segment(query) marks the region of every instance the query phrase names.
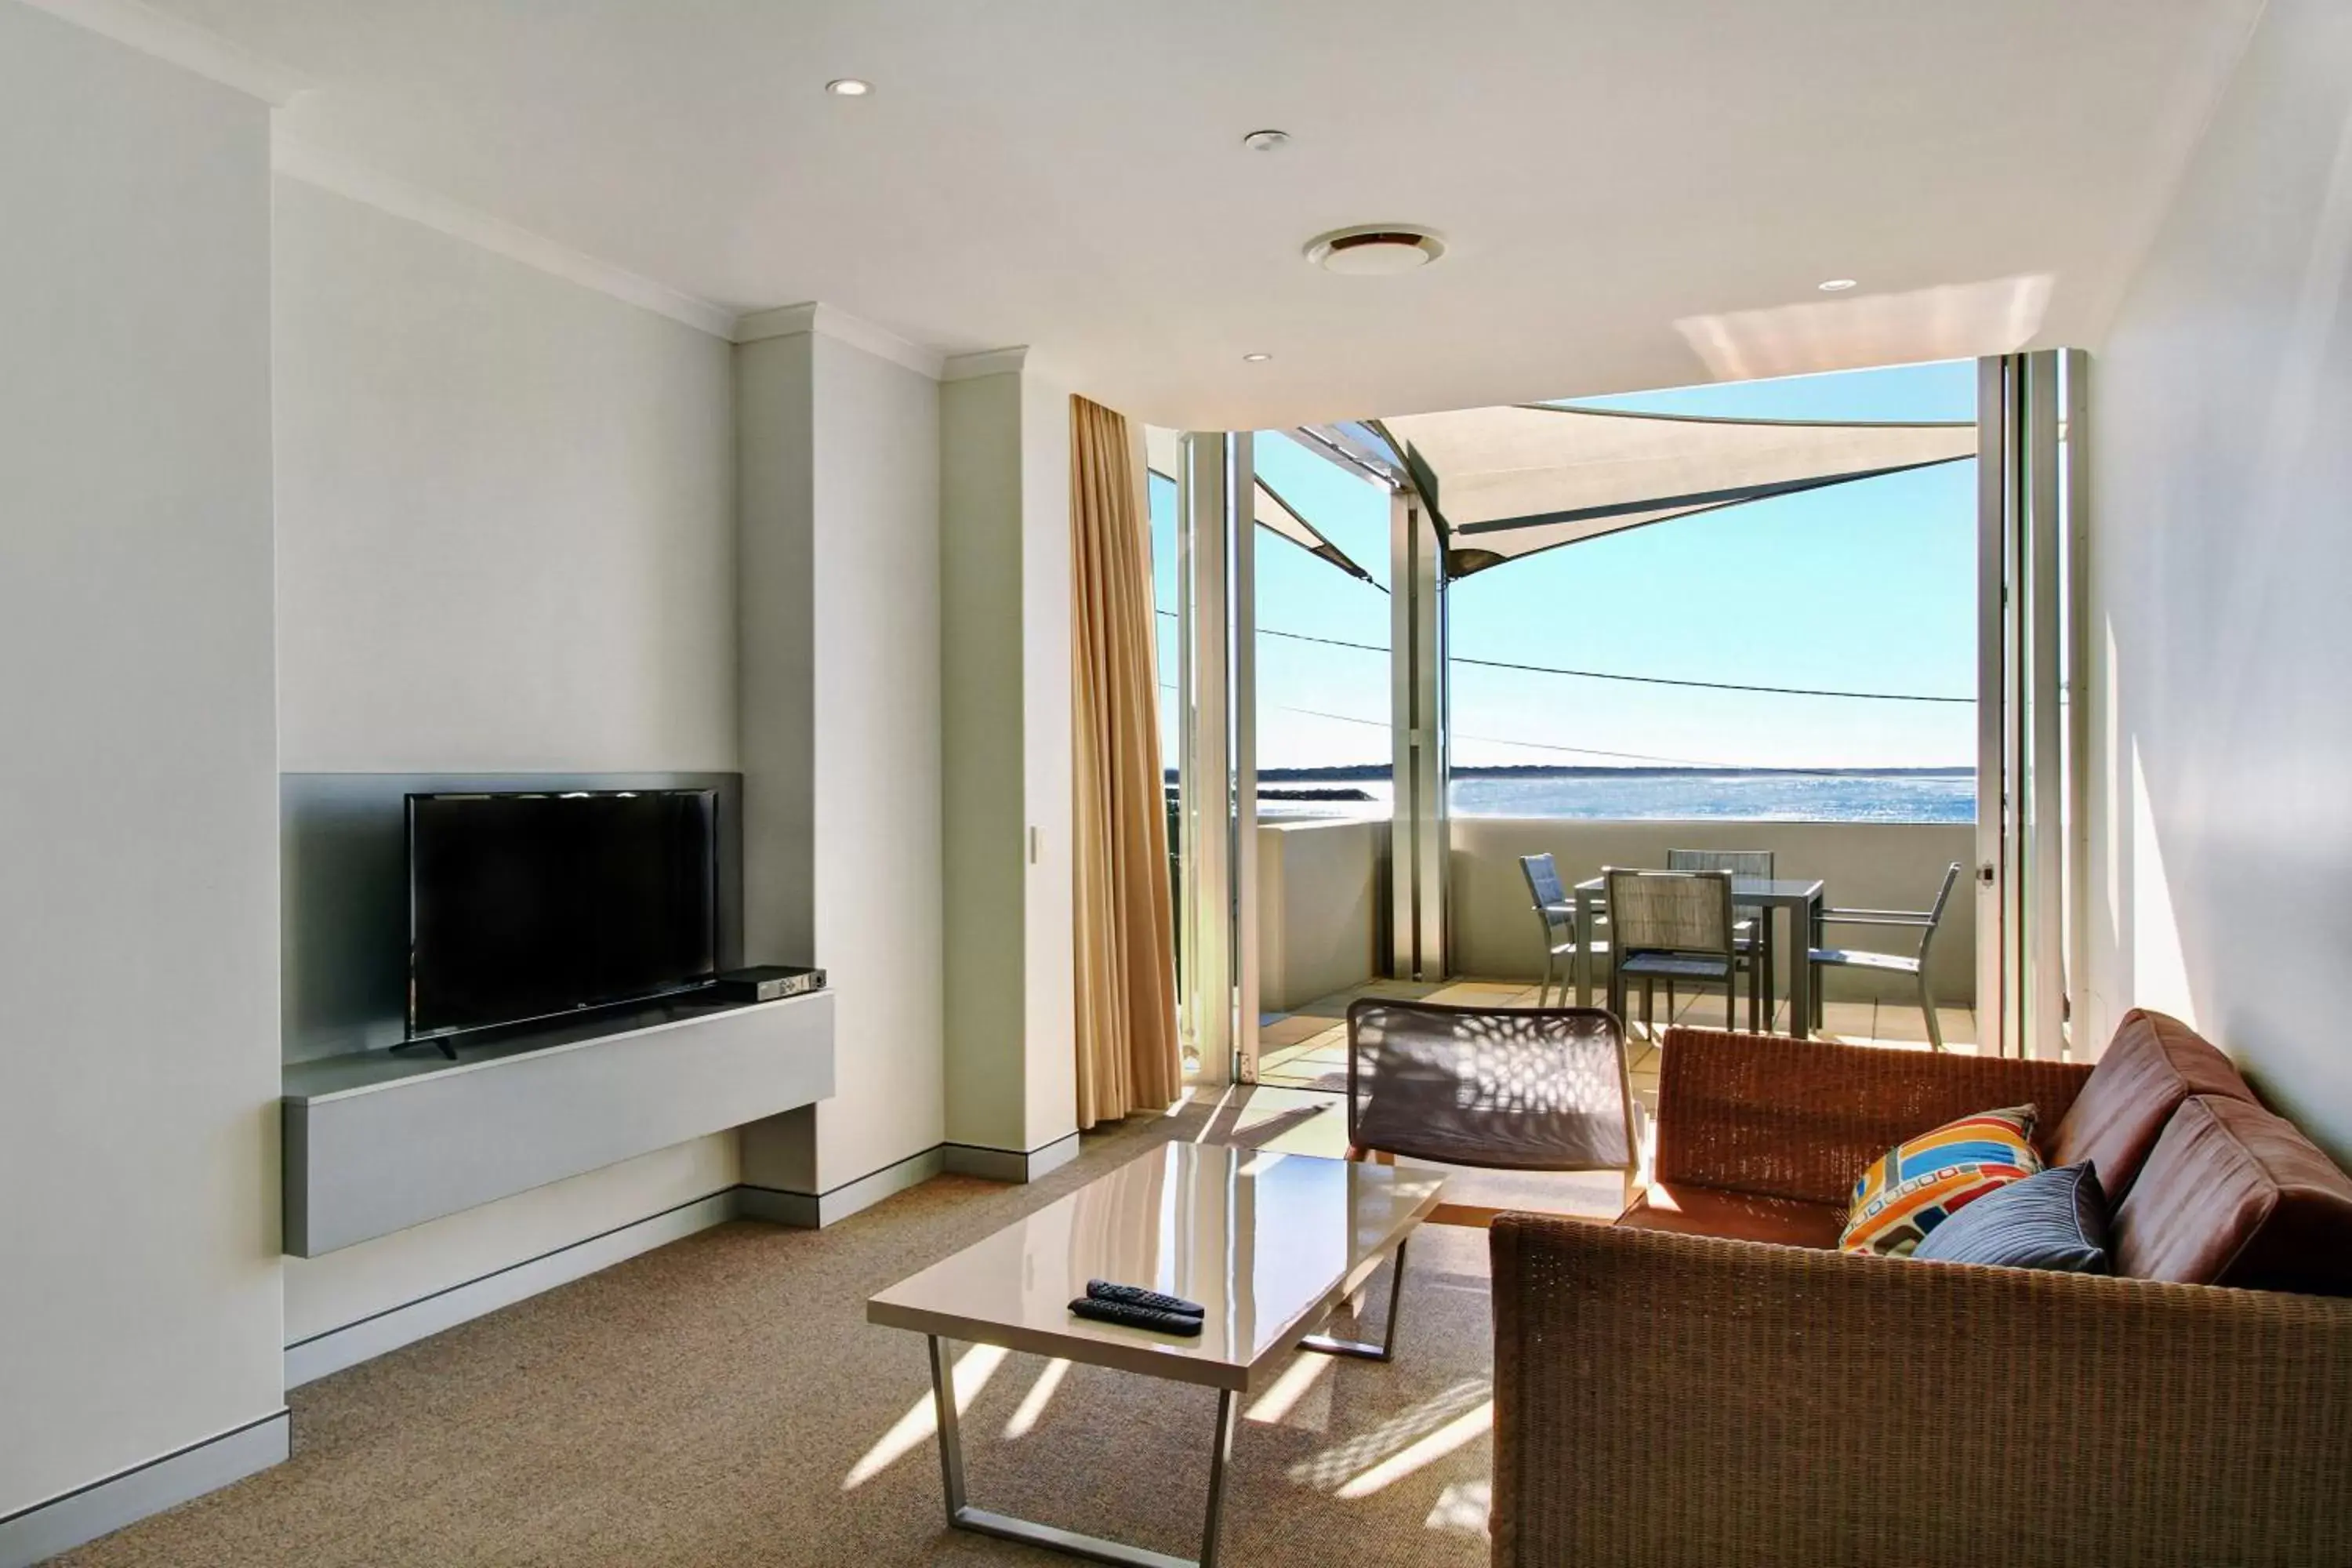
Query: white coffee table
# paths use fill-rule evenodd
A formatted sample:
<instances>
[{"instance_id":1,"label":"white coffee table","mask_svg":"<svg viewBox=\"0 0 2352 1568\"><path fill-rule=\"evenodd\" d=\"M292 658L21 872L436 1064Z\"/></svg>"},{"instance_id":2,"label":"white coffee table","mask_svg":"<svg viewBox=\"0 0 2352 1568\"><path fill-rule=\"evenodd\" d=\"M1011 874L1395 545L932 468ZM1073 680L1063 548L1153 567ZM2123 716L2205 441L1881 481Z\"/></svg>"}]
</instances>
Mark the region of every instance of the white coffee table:
<instances>
[{"instance_id":1,"label":"white coffee table","mask_svg":"<svg viewBox=\"0 0 2352 1568\"><path fill-rule=\"evenodd\" d=\"M1303 1348L1385 1361L1394 1344L1407 1236L1438 1205L1444 1173L1177 1142L1151 1151L868 1300L868 1321L927 1334L948 1516L950 1525L1133 1568L1194 1568L1187 1560L975 1508L968 1504L947 1340L968 1341L1215 1388L1219 1397L1200 1568L1216 1563L1223 1492L1241 1397L1265 1386L1293 1351ZM1202 1334L1190 1339L1076 1318L1066 1309L1093 1278L1139 1285L1198 1302L1205 1309ZM1377 1344L1330 1339L1312 1332L1392 1254L1396 1266L1383 1340Z\"/></svg>"}]
</instances>

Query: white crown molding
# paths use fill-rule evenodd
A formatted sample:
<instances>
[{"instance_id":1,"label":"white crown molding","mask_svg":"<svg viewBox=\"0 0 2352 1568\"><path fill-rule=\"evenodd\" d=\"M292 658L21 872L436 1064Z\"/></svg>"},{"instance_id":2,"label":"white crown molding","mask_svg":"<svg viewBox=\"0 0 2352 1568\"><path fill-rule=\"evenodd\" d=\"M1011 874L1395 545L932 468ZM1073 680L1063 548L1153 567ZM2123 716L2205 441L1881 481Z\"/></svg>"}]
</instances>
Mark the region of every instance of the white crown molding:
<instances>
[{"instance_id":1,"label":"white crown molding","mask_svg":"<svg viewBox=\"0 0 2352 1568\"><path fill-rule=\"evenodd\" d=\"M1031 363L1031 349L1025 345L1008 347L950 356L944 363L940 379L951 382L1037 368Z\"/></svg>"},{"instance_id":2,"label":"white crown molding","mask_svg":"<svg viewBox=\"0 0 2352 1568\"><path fill-rule=\"evenodd\" d=\"M204 26L159 12L133 0L23 0L33 8L279 108L317 85L300 73Z\"/></svg>"},{"instance_id":3,"label":"white crown molding","mask_svg":"<svg viewBox=\"0 0 2352 1568\"><path fill-rule=\"evenodd\" d=\"M942 375L942 358L938 353L909 342L860 318L814 300L746 313L736 321L732 340L740 345L771 339L808 334L828 336L938 381Z\"/></svg>"},{"instance_id":4,"label":"white crown molding","mask_svg":"<svg viewBox=\"0 0 2352 1568\"><path fill-rule=\"evenodd\" d=\"M661 315L722 340L732 341L737 320L735 311L591 256L402 180L367 167L279 132L273 135L272 163L277 173L417 223L522 264Z\"/></svg>"}]
</instances>

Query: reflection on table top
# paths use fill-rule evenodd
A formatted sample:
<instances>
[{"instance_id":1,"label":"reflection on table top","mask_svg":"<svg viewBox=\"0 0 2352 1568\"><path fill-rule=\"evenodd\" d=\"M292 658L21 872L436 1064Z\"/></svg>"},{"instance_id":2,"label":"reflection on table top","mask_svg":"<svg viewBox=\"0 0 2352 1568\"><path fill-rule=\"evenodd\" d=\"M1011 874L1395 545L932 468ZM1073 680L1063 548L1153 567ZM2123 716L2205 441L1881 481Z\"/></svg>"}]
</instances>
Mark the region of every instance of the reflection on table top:
<instances>
[{"instance_id":1,"label":"reflection on table top","mask_svg":"<svg viewBox=\"0 0 2352 1568\"><path fill-rule=\"evenodd\" d=\"M867 1317L874 1322L1246 1393L1437 1204L1445 1173L1217 1145L1177 1142L1150 1152L869 1299ZM1203 1333L1191 1340L1076 1318L1066 1309L1093 1278L1135 1284L1196 1301L1205 1308Z\"/></svg>"}]
</instances>

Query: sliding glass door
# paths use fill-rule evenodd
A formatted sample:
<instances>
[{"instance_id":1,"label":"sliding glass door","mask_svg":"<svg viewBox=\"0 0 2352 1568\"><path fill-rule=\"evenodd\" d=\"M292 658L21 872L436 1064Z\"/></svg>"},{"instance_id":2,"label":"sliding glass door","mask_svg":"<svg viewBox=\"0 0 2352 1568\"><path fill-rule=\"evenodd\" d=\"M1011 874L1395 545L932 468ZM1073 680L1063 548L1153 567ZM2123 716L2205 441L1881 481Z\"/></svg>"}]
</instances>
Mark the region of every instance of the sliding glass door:
<instances>
[{"instance_id":1,"label":"sliding glass door","mask_svg":"<svg viewBox=\"0 0 2352 1568\"><path fill-rule=\"evenodd\" d=\"M1978 366L1979 407L1978 985L1980 1048L1989 1053L2058 1059L2068 1052L2069 974L2078 973L2085 843L2080 760L2084 752L2081 609L2085 603L2087 508L2082 448L2087 356L2080 351L2042 351L1982 359Z\"/></svg>"}]
</instances>

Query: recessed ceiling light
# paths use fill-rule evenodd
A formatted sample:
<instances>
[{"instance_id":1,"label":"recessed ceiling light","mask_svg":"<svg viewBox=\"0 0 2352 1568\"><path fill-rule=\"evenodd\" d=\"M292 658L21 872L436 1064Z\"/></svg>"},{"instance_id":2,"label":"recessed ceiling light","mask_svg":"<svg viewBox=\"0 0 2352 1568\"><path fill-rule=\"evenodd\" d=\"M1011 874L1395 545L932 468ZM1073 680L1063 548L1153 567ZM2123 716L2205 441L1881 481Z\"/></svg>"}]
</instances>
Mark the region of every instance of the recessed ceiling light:
<instances>
[{"instance_id":1,"label":"recessed ceiling light","mask_svg":"<svg viewBox=\"0 0 2352 1568\"><path fill-rule=\"evenodd\" d=\"M1272 358L1271 353L1265 352L1252 352L1244 353L1242 357L1245 363L1256 363L1269 362Z\"/></svg>"},{"instance_id":2,"label":"recessed ceiling light","mask_svg":"<svg viewBox=\"0 0 2352 1568\"><path fill-rule=\"evenodd\" d=\"M1263 153L1276 151L1287 144L1290 139L1288 132L1276 129L1262 129L1247 133L1243 139L1242 145L1250 151Z\"/></svg>"},{"instance_id":3,"label":"recessed ceiling light","mask_svg":"<svg viewBox=\"0 0 2352 1568\"><path fill-rule=\"evenodd\" d=\"M1408 225L1373 224L1351 226L1319 237L1305 247L1306 258L1328 270L1347 275L1366 276L1394 275L1414 270L1444 256L1446 242L1431 231Z\"/></svg>"},{"instance_id":4,"label":"recessed ceiling light","mask_svg":"<svg viewBox=\"0 0 2352 1568\"><path fill-rule=\"evenodd\" d=\"M1857 286L1857 280L1850 278L1839 278L1825 280L1816 285L1819 289L1825 292L1839 292L1851 289Z\"/></svg>"},{"instance_id":5,"label":"recessed ceiling light","mask_svg":"<svg viewBox=\"0 0 2352 1568\"><path fill-rule=\"evenodd\" d=\"M835 97L863 97L872 92L872 84L863 79L850 78L841 78L828 81L825 85L825 90Z\"/></svg>"}]
</instances>

